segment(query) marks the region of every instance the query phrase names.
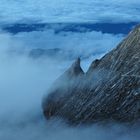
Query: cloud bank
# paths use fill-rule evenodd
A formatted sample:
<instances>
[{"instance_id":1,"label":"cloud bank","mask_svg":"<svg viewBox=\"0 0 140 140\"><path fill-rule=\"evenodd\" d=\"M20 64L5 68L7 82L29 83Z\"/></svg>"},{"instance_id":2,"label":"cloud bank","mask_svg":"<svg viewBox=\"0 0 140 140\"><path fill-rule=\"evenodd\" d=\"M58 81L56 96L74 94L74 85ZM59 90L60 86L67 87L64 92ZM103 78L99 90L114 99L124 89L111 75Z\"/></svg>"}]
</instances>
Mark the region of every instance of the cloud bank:
<instances>
[{"instance_id":1,"label":"cloud bank","mask_svg":"<svg viewBox=\"0 0 140 140\"><path fill-rule=\"evenodd\" d=\"M140 2L137 0L106 0L76 0L78 1L72 0L29 0L31 1L25 0L12 0L8 1L2 0L0 2L0 13L1 23L25 22L36 22L40 21L45 22L95 22L116 22L114 23L121 22L130 22L135 21L140 22L139 11L140 13Z\"/></svg>"},{"instance_id":2,"label":"cloud bank","mask_svg":"<svg viewBox=\"0 0 140 140\"><path fill-rule=\"evenodd\" d=\"M16 42L20 42L20 43L22 47L16 47L17 43L13 46L15 47L10 47L11 51L14 50L18 51L19 53L24 52L28 53L30 50L40 48L45 50L52 49L58 49L60 50L60 54L53 55L50 59L56 59L56 55L57 56L61 58L60 60L65 59L68 61L74 61L77 57L81 57L84 63L90 60L90 61L96 58L99 58L109 51L113 48L117 46L117 45L124 37L125 36L120 34L114 35L110 34L93 31L89 32L81 32L83 33L77 32L61 32L57 34L55 32L53 29L47 30L49 29L42 31L37 31L26 33L20 33L15 35L11 35L11 40L16 40Z\"/></svg>"}]
</instances>

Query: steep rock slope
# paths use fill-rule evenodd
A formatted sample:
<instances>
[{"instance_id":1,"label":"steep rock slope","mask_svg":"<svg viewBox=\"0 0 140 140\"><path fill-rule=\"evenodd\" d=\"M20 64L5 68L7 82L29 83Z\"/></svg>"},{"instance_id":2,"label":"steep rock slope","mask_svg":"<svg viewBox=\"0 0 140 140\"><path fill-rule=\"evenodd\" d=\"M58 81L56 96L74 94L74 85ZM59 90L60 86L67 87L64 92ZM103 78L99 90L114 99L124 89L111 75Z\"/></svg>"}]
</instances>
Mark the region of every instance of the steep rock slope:
<instances>
[{"instance_id":1,"label":"steep rock slope","mask_svg":"<svg viewBox=\"0 0 140 140\"><path fill-rule=\"evenodd\" d=\"M91 123L99 121L112 120L120 122L137 122L140 118L140 26L137 26L134 30L130 32L126 39L125 39L114 49L99 60L94 60L91 65L88 71L84 74L80 66L80 60L78 59L52 86L50 93L48 97L44 98L43 103L43 112L47 119L57 117L64 119L69 122L73 124L86 123Z\"/></svg>"}]
</instances>

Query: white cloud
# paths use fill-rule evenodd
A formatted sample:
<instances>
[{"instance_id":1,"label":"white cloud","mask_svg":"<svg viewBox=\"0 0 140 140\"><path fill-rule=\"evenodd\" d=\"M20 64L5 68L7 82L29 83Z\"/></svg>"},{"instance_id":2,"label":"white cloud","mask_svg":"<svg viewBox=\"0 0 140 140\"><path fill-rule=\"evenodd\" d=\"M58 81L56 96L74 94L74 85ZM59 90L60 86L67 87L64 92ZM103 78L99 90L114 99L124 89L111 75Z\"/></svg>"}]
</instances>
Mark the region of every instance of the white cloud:
<instances>
[{"instance_id":1,"label":"white cloud","mask_svg":"<svg viewBox=\"0 0 140 140\"><path fill-rule=\"evenodd\" d=\"M10 1L1 0L0 3L0 12L1 22L10 22L24 21L22 22L33 21L54 22L88 22L86 21L93 22L123 22L140 21L139 13L140 11L140 1L136 0L105 0L52 0L19 0L21 1L15 0L8 0Z\"/></svg>"},{"instance_id":2,"label":"white cloud","mask_svg":"<svg viewBox=\"0 0 140 140\"><path fill-rule=\"evenodd\" d=\"M26 33L20 33L11 37L15 40L22 41L22 42L26 48L26 49L39 48L49 49L58 48L64 51L62 55L68 55L70 60L71 59L75 58L74 59L80 56L83 58L96 57L101 56L106 53L117 45L124 37L124 36L120 34L116 35L98 32L94 31L88 32L79 33L81 32L62 32L58 34L56 34L55 35L54 30L48 30L48 29L45 31L37 31Z\"/></svg>"}]
</instances>

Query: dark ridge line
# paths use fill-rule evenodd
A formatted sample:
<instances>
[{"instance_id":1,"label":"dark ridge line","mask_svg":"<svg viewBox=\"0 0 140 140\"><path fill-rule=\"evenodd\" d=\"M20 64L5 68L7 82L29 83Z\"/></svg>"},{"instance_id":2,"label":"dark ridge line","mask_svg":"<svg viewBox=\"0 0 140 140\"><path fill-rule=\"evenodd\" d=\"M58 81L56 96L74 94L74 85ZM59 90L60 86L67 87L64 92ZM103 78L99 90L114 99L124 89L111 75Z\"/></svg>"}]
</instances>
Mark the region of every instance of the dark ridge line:
<instances>
[{"instance_id":1,"label":"dark ridge line","mask_svg":"<svg viewBox=\"0 0 140 140\"><path fill-rule=\"evenodd\" d=\"M31 24L27 23L20 23L10 24L2 26L2 30L13 34L17 34L22 32L26 32L41 31L52 29L54 30L55 34L58 34L62 32L76 32L81 33L95 31L99 31L103 33L118 34L128 34L131 29L139 23L137 22L131 22L129 23L35 23Z\"/></svg>"}]
</instances>

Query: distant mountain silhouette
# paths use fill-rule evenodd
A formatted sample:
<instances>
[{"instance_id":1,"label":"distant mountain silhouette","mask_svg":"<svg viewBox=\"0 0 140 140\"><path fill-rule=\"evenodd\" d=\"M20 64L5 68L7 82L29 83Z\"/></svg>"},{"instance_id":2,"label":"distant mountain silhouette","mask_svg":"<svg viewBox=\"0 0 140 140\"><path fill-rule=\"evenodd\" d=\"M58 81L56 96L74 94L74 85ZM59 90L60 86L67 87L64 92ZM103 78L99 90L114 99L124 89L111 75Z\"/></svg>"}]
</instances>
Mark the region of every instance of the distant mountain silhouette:
<instances>
[{"instance_id":1,"label":"distant mountain silhouette","mask_svg":"<svg viewBox=\"0 0 140 140\"><path fill-rule=\"evenodd\" d=\"M128 23L29 23L24 23L20 24L18 23L2 26L2 29L5 31L9 32L13 34L15 34L23 32L41 31L52 29L53 29L55 34L58 34L62 32L86 32L97 31L101 31L102 33L119 34L128 34L128 33L132 28L138 24L137 22L132 22Z\"/></svg>"}]
</instances>

